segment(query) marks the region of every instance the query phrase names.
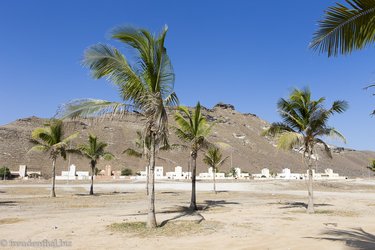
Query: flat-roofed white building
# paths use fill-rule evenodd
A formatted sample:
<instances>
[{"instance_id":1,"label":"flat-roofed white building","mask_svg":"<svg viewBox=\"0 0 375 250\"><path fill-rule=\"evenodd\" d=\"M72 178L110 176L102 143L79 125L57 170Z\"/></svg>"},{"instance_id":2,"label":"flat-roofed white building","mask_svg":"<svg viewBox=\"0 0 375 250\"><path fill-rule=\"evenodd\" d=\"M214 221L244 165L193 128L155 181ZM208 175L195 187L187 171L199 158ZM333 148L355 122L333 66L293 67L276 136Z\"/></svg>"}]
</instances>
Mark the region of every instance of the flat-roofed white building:
<instances>
[{"instance_id":1,"label":"flat-roofed white building","mask_svg":"<svg viewBox=\"0 0 375 250\"><path fill-rule=\"evenodd\" d=\"M191 172L183 172L181 166L177 166L176 168L175 166L175 171L173 172L166 172L166 177L169 179L174 179L178 180L183 179L187 179L191 178Z\"/></svg>"}]
</instances>

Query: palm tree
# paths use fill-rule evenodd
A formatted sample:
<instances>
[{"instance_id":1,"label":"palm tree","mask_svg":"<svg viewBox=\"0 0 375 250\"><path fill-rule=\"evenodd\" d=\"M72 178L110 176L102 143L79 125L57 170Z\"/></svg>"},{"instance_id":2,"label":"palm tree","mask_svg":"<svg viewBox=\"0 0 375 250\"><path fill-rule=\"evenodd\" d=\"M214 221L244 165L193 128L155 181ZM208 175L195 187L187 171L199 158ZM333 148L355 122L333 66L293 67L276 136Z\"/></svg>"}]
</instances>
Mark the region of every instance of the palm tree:
<instances>
[{"instance_id":1,"label":"palm tree","mask_svg":"<svg viewBox=\"0 0 375 250\"><path fill-rule=\"evenodd\" d=\"M326 53L330 56L336 56L339 54L349 54L354 50L361 49L373 43L375 39L375 1L371 0L345 0L348 6L337 3L336 6L329 7L323 20L319 21L319 27L313 36L313 40L310 44L310 48L317 50L322 53Z\"/></svg>"},{"instance_id":2,"label":"palm tree","mask_svg":"<svg viewBox=\"0 0 375 250\"><path fill-rule=\"evenodd\" d=\"M37 144L30 149L30 151L35 151L48 152L50 157L52 160L52 174L51 197L56 197L55 190L55 175L56 177L55 168L56 160L60 155L65 161L67 152L69 151L68 147L68 143L72 140L77 137L78 133L75 133L63 139L63 124L61 120L53 119L43 127L37 128L32 132L32 142Z\"/></svg>"},{"instance_id":3,"label":"palm tree","mask_svg":"<svg viewBox=\"0 0 375 250\"><path fill-rule=\"evenodd\" d=\"M198 155L198 151L203 147L207 147L208 144L207 139L211 131L211 126L208 125L206 119L202 116L200 103L198 102L193 112L191 112L185 107L179 107L178 111L175 115L175 120L178 126L175 128L176 134L181 140L190 144L190 164L192 171L192 191L190 207L191 210L197 210L196 199L196 160Z\"/></svg>"},{"instance_id":4,"label":"palm tree","mask_svg":"<svg viewBox=\"0 0 375 250\"><path fill-rule=\"evenodd\" d=\"M346 101L335 101L329 109L324 108L323 104L326 98L321 98L317 100L311 100L311 93L309 89L300 90L295 88L291 93L288 100L281 98L277 104L279 112L283 122L276 123L272 123L270 127L262 133L264 135L277 136L277 148L291 150L297 146L303 154L304 161L308 169L309 182L308 187L308 196L309 196L307 212L314 213L313 194L313 173L312 169L313 165L312 161L315 147L318 143L323 146L328 156L332 157L329 146L322 140L322 137L329 136L340 138L345 142L345 138L335 129L327 125L328 119L336 113L342 113L347 109L348 105Z\"/></svg>"},{"instance_id":5,"label":"palm tree","mask_svg":"<svg viewBox=\"0 0 375 250\"><path fill-rule=\"evenodd\" d=\"M228 158L228 155L226 158L222 159L222 153L221 153L219 148L215 147L210 147L208 151L205 155L203 161L212 168L213 172L213 189L216 195L216 173L217 171L219 166L223 165Z\"/></svg>"},{"instance_id":6,"label":"palm tree","mask_svg":"<svg viewBox=\"0 0 375 250\"><path fill-rule=\"evenodd\" d=\"M106 160L110 160L114 158L114 156L110 153L105 151L105 147L106 148L108 144L105 143L98 140L97 136L90 134L89 133L88 143L79 145L77 149L80 154L81 154L90 160L91 172L91 183L90 190L89 194L92 195L94 194L93 187L94 182L95 168L98 161L102 158Z\"/></svg>"},{"instance_id":7,"label":"palm tree","mask_svg":"<svg viewBox=\"0 0 375 250\"><path fill-rule=\"evenodd\" d=\"M133 49L135 54L132 66L124 55L117 49L109 45L101 44L93 45L86 50L84 57L83 64L91 69L92 74L95 79L106 78L117 86L124 102L112 102L103 100L89 99L76 100L62 106L58 112L62 117L90 117L108 114L123 116L130 110L136 111L143 115L146 121L144 126L143 135L150 137L150 158L149 162L150 178L148 201L149 201L147 227L154 228L157 226L155 214L154 171L155 165L155 150L159 143L163 143L168 141L168 120L166 106L178 104L178 98L173 90L175 77L172 65L167 53L164 43L167 31L166 26L159 35L155 36L145 29L136 29L132 27L125 26L116 28L112 32L112 38L118 40Z\"/></svg>"}]
</instances>

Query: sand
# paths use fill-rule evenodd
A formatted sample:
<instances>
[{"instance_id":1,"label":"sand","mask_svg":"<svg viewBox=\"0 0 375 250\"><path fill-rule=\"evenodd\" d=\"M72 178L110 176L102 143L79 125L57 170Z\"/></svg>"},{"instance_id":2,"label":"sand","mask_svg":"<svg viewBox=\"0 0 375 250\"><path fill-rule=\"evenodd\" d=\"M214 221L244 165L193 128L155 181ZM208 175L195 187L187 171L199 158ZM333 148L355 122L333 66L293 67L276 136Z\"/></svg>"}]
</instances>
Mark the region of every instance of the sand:
<instances>
[{"instance_id":1,"label":"sand","mask_svg":"<svg viewBox=\"0 0 375 250\"><path fill-rule=\"evenodd\" d=\"M197 192L198 203L203 209L197 214L188 214L185 207L189 205L190 195L190 184L186 182L159 181L156 186L156 199L157 221L165 226L153 231L129 229L122 231L112 225L116 223L145 222L147 205L144 182L127 181L109 183L103 182L95 184L96 196L87 196L89 184L85 182L58 182L56 190L58 198L49 198L49 182L16 182L12 181L0 182L0 249L25 249L22 244L50 244L54 244L61 249L321 249L375 249L375 180L352 180L316 182L315 187L316 214L306 214L307 191L305 181L254 181L217 183L219 193L215 194L211 191L213 183L198 183ZM31 247L30 249L46 249L46 247Z\"/></svg>"}]
</instances>

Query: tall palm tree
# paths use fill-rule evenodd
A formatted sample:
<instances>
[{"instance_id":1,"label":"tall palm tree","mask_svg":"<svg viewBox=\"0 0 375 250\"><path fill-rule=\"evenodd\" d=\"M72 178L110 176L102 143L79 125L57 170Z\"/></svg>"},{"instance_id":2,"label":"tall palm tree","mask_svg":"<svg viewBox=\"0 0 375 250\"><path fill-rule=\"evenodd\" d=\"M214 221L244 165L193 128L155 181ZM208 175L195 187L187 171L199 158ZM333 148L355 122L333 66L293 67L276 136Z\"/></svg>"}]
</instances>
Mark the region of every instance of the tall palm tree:
<instances>
[{"instance_id":1,"label":"tall palm tree","mask_svg":"<svg viewBox=\"0 0 375 250\"><path fill-rule=\"evenodd\" d=\"M185 107L179 107L178 111L175 115L175 120L178 127L175 128L176 134L181 140L190 144L190 164L192 171L192 190L190 206L190 210L197 210L196 199L196 160L198 155L198 151L203 147L207 147L208 143L207 138L210 134L211 130L211 126L208 125L205 117L202 116L200 103L198 102L192 113Z\"/></svg>"},{"instance_id":2,"label":"tall palm tree","mask_svg":"<svg viewBox=\"0 0 375 250\"><path fill-rule=\"evenodd\" d=\"M138 29L127 26L115 28L111 33L113 38L132 48L135 53L131 64L125 56L117 49L109 45L101 44L94 45L88 48L85 53L83 62L84 66L90 68L94 79L105 78L116 85L124 102L112 102L103 100L89 99L76 100L62 106L58 112L62 117L71 117L69 118L99 116L107 114L115 114L121 116L125 115L127 111L134 110L143 115L146 121L144 126L143 135L150 137L150 161L149 159L150 179L148 200L149 202L147 224L148 227L153 228L157 226L155 214L154 172L155 164L155 149L159 142L168 142L168 120L166 106L178 104L178 99L174 91L174 81L175 77L172 65L164 46L167 30L166 25L159 35L155 36L145 29Z\"/></svg>"},{"instance_id":3,"label":"tall palm tree","mask_svg":"<svg viewBox=\"0 0 375 250\"><path fill-rule=\"evenodd\" d=\"M313 173L312 169L313 165L313 155L315 147L318 143L323 146L328 156L332 157L329 146L322 140L322 137L329 136L340 138L345 142L345 139L342 134L332 127L328 127L327 123L329 118L336 113L342 113L347 109L348 105L346 101L335 101L329 109L324 108L323 104L325 100L323 97L317 100L311 100L311 93L309 89L300 90L295 88L291 93L288 100L282 98L277 102L278 109L283 122L276 123L272 123L270 127L262 133L265 135L276 136L278 148L289 150L298 147L303 154L308 171L309 184L308 185L308 196L309 196L307 212L314 213L313 194Z\"/></svg>"},{"instance_id":4,"label":"tall palm tree","mask_svg":"<svg viewBox=\"0 0 375 250\"><path fill-rule=\"evenodd\" d=\"M113 154L110 153L105 151L106 146L109 144L99 141L96 135L89 134L88 141L88 143L79 145L77 149L80 154L81 154L90 160L91 172L91 183L90 190L89 194L92 195L94 194L93 187L94 182L95 168L98 161L102 158L106 160L110 160L114 158Z\"/></svg>"},{"instance_id":5,"label":"tall palm tree","mask_svg":"<svg viewBox=\"0 0 375 250\"><path fill-rule=\"evenodd\" d=\"M335 6L329 7L323 20L319 21L319 27L313 36L313 40L310 44L310 48L317 50L322 53L326 53L330 56L336 56L339 54L349 54L354 50L361 49L375 42L375 0L345 0L348 6L338 3Z\"/></svg>"},{"instance_id":6,"label":"tall palm tree","mask_svg":"<svg viewBox=\"0 0 375 250\"><path fill-rule=\"evenodd\" d=\"M216 195L216 173L219 167L225 163L225 162L228 158L228 156L223 159L222 157L222 153L221 153L219 148L215 147L210 147L208 151L205 155L203 161L212 168L213 174L213 189Z\"/></svg>"},{"instance_id":7,"label":"tall palm tree","mask_svg":"<svg viewBox=\"0 0 375 250\"><path fill-rule=\"evenodd\" d=\"M55 166L57 158L60 156L65 160L66 159L67 151L69 151L68 147L68 143L72 140L77 137L78 133L75 133L63 139L63 124L61 120L53 119L43 127L37 128L32 132L32 142L37 144L30 149L30 151L35 151L48 152L50 157L52 160L52 174L51 197L56 197L55 188L55 184L56 168Z\"/></svg>"}]
</instances>

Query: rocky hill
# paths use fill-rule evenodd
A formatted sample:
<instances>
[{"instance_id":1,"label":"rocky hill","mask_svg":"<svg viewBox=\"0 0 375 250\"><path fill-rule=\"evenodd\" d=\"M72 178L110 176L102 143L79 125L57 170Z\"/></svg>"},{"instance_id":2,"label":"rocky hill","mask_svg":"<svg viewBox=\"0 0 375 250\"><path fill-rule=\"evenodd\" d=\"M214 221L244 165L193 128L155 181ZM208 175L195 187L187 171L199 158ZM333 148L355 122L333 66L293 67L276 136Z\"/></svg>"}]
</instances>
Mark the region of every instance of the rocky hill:
<instances>
[{"instance_id":1,"label":"rocky hill","mask_svg":"<svg viewBox=\"0 0 375 250\"><path fill-rule=\"evenodd\" d=\"M244 114L236 111L232 105L224 104L218 104L212 109L204 109L204 114L209 121L217 123L209 140L220 146L224 156L231 156L224 166L222 166L221 171L228 172L231 167L240 167L244 171L252 173L259 173L261 169L267 167L273 172L278 172L283 168L289 168L294 172L306 172L302 162L302 155L297 152L289 152L278 150L271 139L260 136L262 130L270 124L253 114ZM130 157L121 153L127 148L135 148L136 131L141 130L144 121L141 115L134 113L130 113L121 119L114 118L110 119L83 119L63 122L65 133L80 132L79 138L75 140L74 144L80 144L86 140L88 133L92 133L109 144L108 150L114 154L117 158L109 162L100 161L98 167L103 169L106 164L110 164L115 171L127 167L135 171L143 170L146 163L139 159ZM51 170L51 161L46 154L28 151L32 146L30 139L31 131L37 127L43 126L46 120L35 117L21 119L4 126L0 126L0 166L6 166L13 170L18 170L19 164L26 164L29 170L41 171L44 176L49 177ZM319 172L326 168L330 168L342 175L353 177L361 177L368 176L369 172L366 168L370 158L375 158L375 152L359 151L340 148L333 148L333 159L328 158L320 151L316 168ZM157 159L157 165L162 165L166 171L172 171L176 165L182 166L184 171L188 170L189 150L176 150L167 152L159 152L161 159ZM62 170L67 170L69 163L76 165L78 170L84 171L89 169L89 163L86 159L76 156L72 156L65 161L60 159L57 163L57 173L60 174ZM202 163L202 152L198 160L198 172L207 172L207 166ZM181 143L170 129L170 136L171 143ZM174 125L173 115L174 111L170 111L170 126Z\"/></svg>"}]
</instances>

